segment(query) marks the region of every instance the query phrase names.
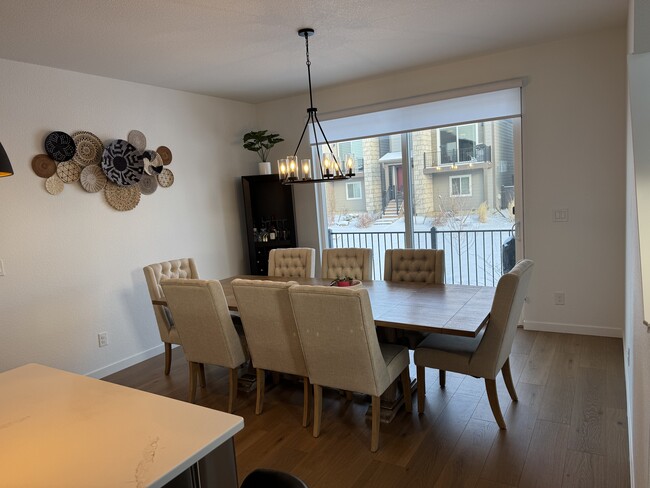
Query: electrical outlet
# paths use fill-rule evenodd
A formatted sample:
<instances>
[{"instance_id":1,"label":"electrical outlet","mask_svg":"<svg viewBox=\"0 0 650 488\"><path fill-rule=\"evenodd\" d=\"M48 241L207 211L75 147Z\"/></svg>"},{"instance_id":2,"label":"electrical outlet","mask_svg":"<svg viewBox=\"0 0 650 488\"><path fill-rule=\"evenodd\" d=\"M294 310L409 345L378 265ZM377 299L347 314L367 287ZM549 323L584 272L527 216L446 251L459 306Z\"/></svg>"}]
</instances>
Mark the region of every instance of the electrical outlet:
<instances>
[{"instance_id":1,"label":"electrical outlet","mask_svg":"<svg viewBox=\"0 0 650 488\"><path fill-rule=\"evenodd\" d=\"M107 332L102 332L98 334L98 344L100 348L102 347L106 347L108 344L108 339Z\"/></svg>"},{"instance_id":2,"label":"electrical outlet","mask_svg":"<svg viewBox=\"0 0 650 488\"><path fill-rule=\"evenodd\" d=\"M554 209L553 212L553 222L568 222L569 220L569 210L565 208L563 209Z\"/></svg>"},{"instance_id":3,"label":"electrical outlet","mask_svg":"<svg viewBox=\"0 0 650 488\"><path fill-rule=\"evenodd\" d=\"M553 297L554 295L554 304L557 305L565 305L565 293L563 292L554 292Z\"/></svg>"}]
</instances>

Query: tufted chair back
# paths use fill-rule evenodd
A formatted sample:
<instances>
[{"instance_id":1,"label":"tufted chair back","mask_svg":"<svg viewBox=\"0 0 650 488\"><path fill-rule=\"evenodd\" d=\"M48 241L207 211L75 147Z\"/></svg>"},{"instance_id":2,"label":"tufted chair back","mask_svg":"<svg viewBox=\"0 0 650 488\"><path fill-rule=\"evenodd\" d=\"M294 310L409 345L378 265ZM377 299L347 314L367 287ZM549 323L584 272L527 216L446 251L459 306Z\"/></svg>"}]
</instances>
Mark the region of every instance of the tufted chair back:
<instances>
[{"instance_id":1,"label":"tufted chair back","mask_svg":"<svg viewBox=\"0 0 650 488\"><path fill-rule=\"evenodd\" d=\"M393 249L385 251L384 276L384 281L403 282L438 283L444 283L444 250L422 249Z\"/></svg>"},{"instance_id":2,"label":"tufted chair back","mask_svg":"<svg viewBox=\"0 0 650 488\"><path fill-rule=\"evenodd\" d=\"M199 277L193 258L184 258L148 265L143 268L150 296L152 300L165 299L164 294L160 283L162 279L184 278L191 279L198 279ZM155 315L160 334L161 340L166 343L181 344L173 325L173 320L170 311L166 306L158 305L153 305Z\"/></svg>"},{"instance_id":3,"label":"tufted chair back","mask_svg":"<svg viewBox=\"0 0 650 488\"><path fill-rule=\"evenodd\" d=\"M270 251L269 257L268 276L287 277L296 277L313 278L315 271L315 250L312 248L299 248L294 248L274 249Z\"/></svg>"},{"instance_id":4,"label":"tufted chair back","mask_svg":"<svg viewBox=\"0 0 650 488\"><path fill-rule=\"evenodd\" d=\"M372 249L366 248L336 248L332 249L324 249L322 256L322 266L321 277L324 279L334 279L342 277L350 277L359 280L370 280L372 272Z\"/></svg>"}]
</instances>

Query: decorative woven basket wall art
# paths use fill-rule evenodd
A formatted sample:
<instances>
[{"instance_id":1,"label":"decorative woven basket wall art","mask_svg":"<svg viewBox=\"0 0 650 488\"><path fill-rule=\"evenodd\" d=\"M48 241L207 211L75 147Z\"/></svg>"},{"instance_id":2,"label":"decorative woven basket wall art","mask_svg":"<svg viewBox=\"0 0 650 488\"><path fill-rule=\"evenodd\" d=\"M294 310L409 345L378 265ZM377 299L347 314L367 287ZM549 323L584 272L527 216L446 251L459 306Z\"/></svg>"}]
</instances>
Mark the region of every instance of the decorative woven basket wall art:
<instances>
[{"instance_id":1,"label":"decorative woven basket wall art","mask_svg":"<svg viewBox=\"0 0 650 488\"><path fill-rule=\"evenodd\" d=\"M48 134L44 142L44 148L47 154L37 154L32 160L32 167L36 175L46 179L45 186L47 192L55 196L63 191L66 183L80 182L81 187L88 193L104 192L105 198L109 205L119 211L133 210L139 203L142 195L152 195L159 186L166 188L174 183L174 174L164 166L171 164L172 156L171 150L166 146L159 146L156 151L146 148L147 139L141 131L133 130L128 133L127 140L117 139L104 142L91 131L75 131L72 135L59 131L54 131Z\"/></svg>"},{"instance_id":2,"label":"decorative woven basket wall art","mask_svg":"<svg viewBox=\"0 0 650 488\"><path fill-rule=\"evenodd\" d=\"M45 185L47 192L53 195L57 195L63 191L64 187L64 183L56 173L46 180Z\"/></svg>"},{"instance_id":3,"label":"decorative woven basket wall art","mask_svg":"<svg viewBox=\"0 0 650 488\"><path fill-rule=\"evenodd\" d=\"M126 211L134 209L140 201L141 193L138 185L124 186L120 186L110 182L108 182L104 190L105 198L110 205L117 210L122 211Z\"/></svg>"},{"instance_id":4,"label":"decorative woven basket wall art","mask_svg":"<svg viewBox=\"0 0 650 488\"><path fill-rule=\"evenodd\" d=\"M104 149L104 145L98 137L91 132L83 131L78 131L72 134L72 138L76 146L76 151L72 159L76 163L83 167L93 164L100 164Z\"/></svg>"},{"instance_id":5,"label":"decorative woven basket wall art","mask_svg":"<svg viewBox=\"0 0 650 488\"><path fill-rule=\"evenodd\" d=\"M99 165L95 164L84 167L81 173L80 180L83 189L90 193L94 193L104 189L107 183L107 178Z\"/></svg>"},{"instance_id":6,"label":"decorative woven basket wall art","mask_svg":"<svg viewBox=\"0 0 650 488\"><path fill-rule=\"evenodd\" d=\"M39 177L44 178L48 178L53 175L57 173L57 163L46 154L40 154L35 156L32 160L32 167L34 171Z\"/></svg>"}]
</instances>

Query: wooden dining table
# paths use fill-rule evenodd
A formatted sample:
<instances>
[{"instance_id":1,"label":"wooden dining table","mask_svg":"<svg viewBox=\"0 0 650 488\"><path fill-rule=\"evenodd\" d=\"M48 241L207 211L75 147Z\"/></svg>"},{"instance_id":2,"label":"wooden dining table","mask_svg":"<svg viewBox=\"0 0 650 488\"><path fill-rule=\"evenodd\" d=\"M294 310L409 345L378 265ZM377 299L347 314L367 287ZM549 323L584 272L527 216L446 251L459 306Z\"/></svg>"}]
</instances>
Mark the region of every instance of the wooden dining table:
<instances>
[{"instance_id":1,"label":"wooden dining table","mask_svg":"<svg viewBox=\"0 0 650 488\"><path fill-rule=\"evenodd\" d=\"M495 288L489 287L381 281L364 281L360 284L368 291L375 324L379 327L406 330L412 330L427 333L438 333L470 337L476 337L488 321ZM299 284L312 285L329 285L332 281L315 278L291 278L241 275L219 280L223 287L230 310L237 311L237 305L232 289L231 283L235 278L280 281L294 281Z\"/></svg>"}]
</instances>

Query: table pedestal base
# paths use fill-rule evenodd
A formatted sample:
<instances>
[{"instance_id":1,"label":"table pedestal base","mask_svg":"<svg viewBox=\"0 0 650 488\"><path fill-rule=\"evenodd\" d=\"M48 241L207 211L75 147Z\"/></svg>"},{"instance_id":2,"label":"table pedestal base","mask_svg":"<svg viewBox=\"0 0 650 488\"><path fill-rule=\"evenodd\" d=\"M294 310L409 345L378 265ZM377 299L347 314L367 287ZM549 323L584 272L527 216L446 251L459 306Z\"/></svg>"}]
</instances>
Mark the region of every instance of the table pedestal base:
<instances>
[{"instance_id":1,"label":"table pedestal base","mask_svg":"<svg viewBox=\"0 0 650 488\"><path fill-rule=\"evenodd\" d=\"M404 397L401 386L401 382L398 380L391 385L381 397L380 408L380 423L390 423L396 416L399 410L405 403ZM416 379L411 380L410 388L413 395L416 395L417 383ZM371 419L372 413L372 406L369 406L366 413L366 417Z\"/></svg>"}]
</instances>

